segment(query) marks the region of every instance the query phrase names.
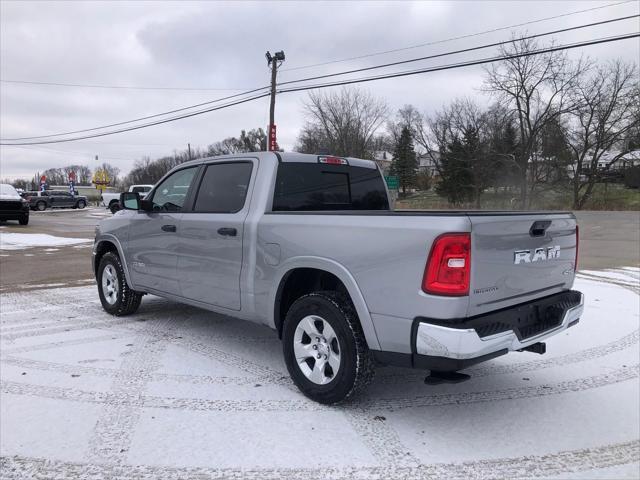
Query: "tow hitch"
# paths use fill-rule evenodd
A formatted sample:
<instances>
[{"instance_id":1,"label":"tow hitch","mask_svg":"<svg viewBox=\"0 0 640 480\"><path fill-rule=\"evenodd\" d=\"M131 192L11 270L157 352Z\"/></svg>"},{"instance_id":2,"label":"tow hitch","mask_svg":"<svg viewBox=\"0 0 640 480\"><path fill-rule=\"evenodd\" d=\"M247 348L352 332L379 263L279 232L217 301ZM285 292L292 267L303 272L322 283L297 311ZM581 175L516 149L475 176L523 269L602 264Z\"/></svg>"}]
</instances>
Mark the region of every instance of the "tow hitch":
<instances>
[{"instance_id":1,"label":"tow hitch","mask_svg":"<svg viewBox=\"0 0 640 480\"><path fill-rule=\"evenodd\" d=\"M545 354L546 352L546 343L542 342L538 342L518 350L519 352L523 352L526 351L535 353L540 354Z\"/></svg>"}]
</instances>

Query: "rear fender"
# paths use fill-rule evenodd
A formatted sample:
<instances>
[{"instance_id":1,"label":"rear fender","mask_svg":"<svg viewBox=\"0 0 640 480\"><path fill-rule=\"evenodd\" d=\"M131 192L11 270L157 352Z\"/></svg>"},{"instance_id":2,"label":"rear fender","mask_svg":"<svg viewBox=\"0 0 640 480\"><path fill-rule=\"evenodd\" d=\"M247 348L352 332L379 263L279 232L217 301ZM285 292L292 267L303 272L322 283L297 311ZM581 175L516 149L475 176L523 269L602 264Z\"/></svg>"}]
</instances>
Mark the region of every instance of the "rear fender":
<instances>
[{"instance_id":1,"label":"rear fender","mask_svg":"<svg viewBox=\"0 0 640 480\"><path fill-rule=\"evenodd\" d=\"M269 312L268 325L272 328L276 329L276 324L274 316L274 309L279 285L286 274L290 271L299 268L311 268L326 271L334 275L343 283L347 290L358 315L368 347L372 350L381 350L380 346L370 314L369 310L355 279L345 267L331 259L320 257L304 256L306 257L294 257L287 260L281 264L275 276L269 297Z\"/></svg>"}]
</instances>

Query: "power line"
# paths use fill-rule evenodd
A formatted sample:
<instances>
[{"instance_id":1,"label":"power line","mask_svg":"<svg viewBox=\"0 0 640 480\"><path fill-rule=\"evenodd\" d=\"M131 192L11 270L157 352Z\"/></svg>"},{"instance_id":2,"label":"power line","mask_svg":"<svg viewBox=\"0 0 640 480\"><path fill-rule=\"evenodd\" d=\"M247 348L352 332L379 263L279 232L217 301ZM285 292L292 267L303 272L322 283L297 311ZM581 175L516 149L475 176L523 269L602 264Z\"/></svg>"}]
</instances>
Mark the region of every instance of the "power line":
<instances>
[{"instance_id":1,"label":"power line","mask_svg":"<svg viewBox=\"0 0 640 480\"><path fill-rule=\"evenodd\" d=\"M50 82L19 80L12 79L10 80L2 79L0 82L4 83L32 85L51 86L88 88L101 89L118 89L141 90L179 91L235 91L246 90L243 88L208 88L186 87L165 87L143 86L108 85L94 84L84 84L68 83Z\"/></svg>"},{"instance_id":2,"label":"power line","mask_svg":"<svg viewBox=\"0 0 640 480\"><path fill-rule=\"evenodd\" d=\"M226 108L262 98L271 95L267 92L247 98L221 105L177 116L148 123L106 132L65 139L32 142L14 143L0 143L0 145L37 145L57 143L61 143L99 137L136 130L170 122Z\"/></svg>"},{"instance_id":3,"label":"power line","mask_svg":"<svg viewBox=\"0 0 640 480\"><path fill-rule=\"evenodd\" d=\"M546 53L624 40L640 37L640 33L636 32L628 34L609 37L546 48L522 53L507 55L502 55L488 58L426 68L392 73L328 83L302 86L279 90L278 93L285 93L344 85L406 76L465 67L530 56ZM6 145L35 145L67 142L116 134L170 122L218 110L259 99L270 95L270 92L257 95L214 107L149 123L107 132L65 139L13 144L3 144Z\"/></svg>"},{"instance_id":4,"label":"power line","mask_svg":"<svg viewBox=\"0 0 640 480\"><path fill-rule=\"evenodd\" d=\"M284 93L323 88L346 85L356 83L362 83L372 81L420 74L478 65L488 63L494 63L499 61L531 56L541 54L606 43L625 40L640 37L640 31L624 35L605 37L589 41L578 42L521 53L504 56L489 57L483 59L425 68L379 75L370 77L365 77L349 80L296 87L280 90L276 93Z\"/></svg>"},{"instance_id":5,"label":"power line","mask_svg":"<svg viewBox=\"0 0 640 480\"><path fill-rule=\"evenodd\" d=\"M303 79L293 80L279 83L278 85L284 85L344 75L404 64L427 60L431 59L479 50L509 44L515 41L522 41L582 29L626 20L640 17L640 14L628 16L580 25L542 33L527 36L505 41L498 42L437 54L411 59L345 71L341 72L310 77Z\"/></svg>"},{"instance_id":6,"label":"power line","mask_svg":"<svg viewBox=\"0 0 640 480\"><path fill-rule=\"evenodd\" d=\"M91 128L77 130L53 134L26 137L8 138L0 139L0 142L11 141L36 140L48 138L62 137L64 136L95 131L129 124L160 117L231 99L248 95L260 91L268 89L269 85L251 90L205 102L155 114L124 121ZM332 77L339 76L409 63L448 56L473 51L484 49L507 44L514 40L508 40L479 46L422 57L379 65L330 74L293 80L279 83L280 86ZM528 36L516 39L516 41L521 41L579 29L589 28L595 26L616 22L639 17L640 15L633 15L596 22Z\"/></svg>"},{"instance_id":7,"label":"power line","mask_svg":"<svg viewBox=\"0 0 640 480\"><path fill-rule=\"evenodd\" d=\"M59 133L47 135L15 138L6 138L0 139L0 142L39 139L57 137L79 133L83 133L118 126L167 115L196 108L202 106L246 95L270 88L269 86L263 87L236 94L193 105L172 110L160 113L142 117L130 120L91 128Z\"/></svg>"},{"instance_id":8,"label":"power line","mask_svg":"<svg viewBox=\"0 0 640 480\"><path fill-rule=\"evenodd\" d=\"M452 37L446 39L383 51L335 60L302 66L283 69L282 72L306 69L333 64L377 56L429 46L440 44L487 34L538 23L565 17L573 15L602 9L633 2L635 0L626 0L621 2L604 5L587 9L569 12L562 14L526 22L488 30L460 36Z\"/></svg>"}]
</instances>

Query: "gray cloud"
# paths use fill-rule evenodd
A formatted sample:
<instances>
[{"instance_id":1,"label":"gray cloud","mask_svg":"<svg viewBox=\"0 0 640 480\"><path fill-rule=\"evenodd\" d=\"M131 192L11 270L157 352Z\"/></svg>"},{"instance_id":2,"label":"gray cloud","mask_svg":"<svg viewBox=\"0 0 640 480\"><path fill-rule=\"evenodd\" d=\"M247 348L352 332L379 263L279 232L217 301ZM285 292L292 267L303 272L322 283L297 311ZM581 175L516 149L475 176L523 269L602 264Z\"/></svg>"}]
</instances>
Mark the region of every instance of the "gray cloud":
<instances>
[{"instance_id":1,"label":"gray cloud","mask_svg":"<svg viewBox=\"0 0 640 480\"><path fill-rule=\"evenodd\" d=\"M606 4L592 1L558 2L306 2L178 2L0 2L0 78L71 83L237 89L266 85L270 79L263 52L284 49L287 57L279 79L287 80L419 56L507 38L508 31L385 55L301 70L290 68L453 37ZM1 83L0 88L0 135L4 138L47 134L96 126L168 110L234 93L230 91L153 91L52 87ZM31 176L35 171L79 161L91 165L95 154L126 171L143 155L160 156L185 147L188 142L199 148L247 128L265 127L268 120L268 98L256 102L152 128L85 141L29 148L4 147L0 148L0 176ZM364 84L374 95L385 98L393 110L409 102L430 113L457 96L477 96L481 102L490 100L479 93L483 75L482 67L464 69ZM279 96L276 115L281 146L291 149L304 119L302 109L305 93L293 93ZM529 26L526 30L534 33L638 12L637 3L630 3ZM607 44L582 51L601 62L620 56L628 60L637 60L640 49L637 40L623 44ZM558 37L562 43L635 30L638 24L634 21ZM478 53L423 64L431 65L479 57Z\"/></svg>"}]
</instances>

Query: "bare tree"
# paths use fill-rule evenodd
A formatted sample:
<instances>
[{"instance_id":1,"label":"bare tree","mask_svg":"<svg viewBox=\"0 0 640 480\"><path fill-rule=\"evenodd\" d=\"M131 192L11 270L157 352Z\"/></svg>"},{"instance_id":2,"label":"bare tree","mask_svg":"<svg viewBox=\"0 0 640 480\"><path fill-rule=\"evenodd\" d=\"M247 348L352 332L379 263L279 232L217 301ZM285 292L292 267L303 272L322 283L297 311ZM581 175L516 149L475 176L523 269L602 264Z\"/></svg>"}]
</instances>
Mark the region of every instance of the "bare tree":
<instances>
[{"instance_id":1,"label":"bare tree","mask_svg":"<svg viewBox=\"0 0 640 480\"><path fill-rule=\"evenodd\" d=\"M572 174L573 207L580 210L592 195L595 185L603 180L613 166L633 147L627 140L630 134L640 128L640 88L638 78L638 70L636 64L626 64L619 60L596 68L593 72L583 75L580 82L573 88L575 102L577 107L572 113L573 119L569 135L569 144L573 155L571 164ZM615 154L604 157L604 153L610 153L615 149Z\"/></svg>"},{"instance_id":2,"label":"bare tree","mask_svg":"<svg viewBox=\"0 0 640 480\"><path fill-rule=\"evenodd\" d=\"M565 52L559 51L525 56L529 53L538 49L536 40L515 37L512 42L501 47L502 55L511 57L486 68L485 88L513 111L518 129L518 148L515 157L520 173L520 198L521 208L529 207L537 184L536 174L531 175L539 166L540 134L546 125L574 108L570 92L588 65L584 61L571 62Z\"/></svg>"},{"instance_id":3,"label":"bare tree","mask_svg":"<svg viewBox=\"0 0 640 480\"><path fill-rule=\"evenodd\" d=\"M307 122L301 131L296 149L304 153L318 153L318 148L334 154L344 156L352 156L364 158L372 158L374 151L374 137L386 119L388 112L388 108L384 101L375 98L369 93L362 90L345 87L338 92L321 93L309 92L309 101L305 105L305 112L307 116Z\"/></svg>"}]
</instances>

